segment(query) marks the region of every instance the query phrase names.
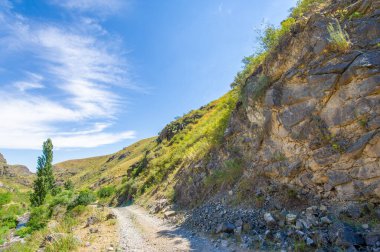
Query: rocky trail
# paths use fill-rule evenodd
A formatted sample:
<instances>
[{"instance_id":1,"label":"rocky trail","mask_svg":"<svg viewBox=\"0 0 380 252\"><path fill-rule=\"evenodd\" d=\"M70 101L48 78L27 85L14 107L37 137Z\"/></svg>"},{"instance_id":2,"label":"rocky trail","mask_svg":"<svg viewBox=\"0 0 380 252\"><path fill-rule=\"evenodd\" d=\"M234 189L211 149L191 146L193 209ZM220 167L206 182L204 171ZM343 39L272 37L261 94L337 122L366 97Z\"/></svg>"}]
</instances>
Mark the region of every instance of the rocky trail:
<instances>
[{"instance_id":1,"label":"rocky trail","mask_svg":"<svg viewBox=\"0 0 380 252\"><path fill-rule=\"evenodd\" d=\"M113 211L117 217L119 223L120 233L120 246L123 251L147 251L151 252L158 251L225 251L219 248L215 248L209 240L205 238L202 238L185 229L171 225L156 217L148 214L145 210L137 206L129 206L127 207L114 208Z\"/></svg>"}]
</instances>

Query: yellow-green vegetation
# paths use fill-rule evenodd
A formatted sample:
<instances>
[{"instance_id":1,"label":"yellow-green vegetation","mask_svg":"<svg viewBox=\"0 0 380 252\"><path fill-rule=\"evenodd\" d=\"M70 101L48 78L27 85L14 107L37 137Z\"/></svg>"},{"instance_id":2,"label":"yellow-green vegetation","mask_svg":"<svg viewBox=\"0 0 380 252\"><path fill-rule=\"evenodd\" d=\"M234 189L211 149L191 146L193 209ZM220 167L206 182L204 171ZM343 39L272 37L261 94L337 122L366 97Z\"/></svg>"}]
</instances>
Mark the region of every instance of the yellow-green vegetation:
<instances>
[{"instance_id":1,"label":"yellow-green vegetation","mask_svg":"<svg viewBox=\"0 0 380 252\"><path fill-rule=\"evenodd\" d=\"M261 53L255 54L244 58L242 62L243 62L244 66L242 71L238 72L235 78L233 83L231 83L231 87L233 88L239 86L243 86L248 78L252 75L257 68L264 60L267 55L267 52L263 52Z\"/></svg>"},{"instance_id":2,"label":"yellow-green vegetation","mask_svg":"<svg viewBox=\"0 0 380 252\"><path fill-rule=\"evenodd\" d=\"M165 140L150 151L146 158L150 161L146 165L146 166L138 176L132 177L126 182L124 193L134 196L139 196L144 194L149 195L159 192L168 192L164 196L173 197L173 195L166 195L173 193L172 187L176 180L175 176L180 169L198 161L203 158L207 157L209 152L220 144L227 126L228 121L238 99L238 93L235 89L228 93L219 99L198 110L191 112L183 117L192 117L196 113L202 115L180 131L169 140Z\"/></svg>"},{"instance_id":3,"label":"yellow-green vegetation","mask_svg":"<svg viewBox=\"0 0 380 252\"><path fill-rule=\"evenodd\" d=\"M96 157L66 161L55 165L54 168L54 172L56 177L61 184L67 183L70 180L73 185L78 189L88 189L91 185L98 184L95 189L97 190L108 185L116 185L121 184L124 178L128 177L127 170L133 165L143 158L147 150L151 149L156 145L155 141L156 137L145 139L135 143L114 154Z\"/></svg>"},{"instance_id":4,"label":"yellow-green vegetation","mask_svg":"<svg viewBox=\"0 0 380 252\"><path fill-rule=\"evenodd\" d=\"M209 187L217 189L224 188L228 188L235 184L238 179L242 176L243 172L243 166L241 160L237 159L233 159L225 161L224 166L220 169L214 171L210 176L206 178L205 183L207 187Z\"/></svg>"},{"instance_id":5,"label":"yellow-green vegetation","mask_svg":"<svg viewBox=\"0 0 380 252\"><path fill-rule=\"evenodd\" d=\"M20 191L17 189L13 189L10 191L4 189L0 189L0 246L7 241L9 237L12 230L16 228L17 222L17 218L25 213L28 209L28 195L26 192Z\"/></svg>"},{"instance_id":6,"label":"yellow-green vegetation","mask_svg":"<svg viewBox=\"0 0 380 252\"><path fill-rule=\"evenodd\" d=\"M280 42L281 38L287 34L289 34L293 25L296 23L296 19L292 17L290 17L283 21L282 22L279 28L277 28L271 25L267 26L263 34L260 38L261 40L261 44L264 50L267 51L273 50L276 46L277 47Z\"/></svg>"},{"instance_id":7,"label":"yellow-green vegetation","mask_svg":"<svg viewBox=\"0 0 380 252\"><path fill-rule=\"evenodd\" d=\"M243 86L246 81L265 60L268 55L279 45L281 41L286 35L290 33L292 28L297 22L301 18L308 12L312 9L314 9L322 5L327 1L323 0L298 0L297 5L291 11L290 16L281 23L280 27L276 27L272 25L267 25L266 29L262 32L258 39L260 43L261 47L258 51L250 56L246 57L242 60L243 64L243 70L237 73L236 77L231 85L232 88L239 87Z\"/></svg>"},{"instance_id":8,"label":"yellow-green vegetation","mask_svg":"<svg viewBox=\"0 0 380 252\"><path fill-rule=\"evenodd\" d=\"M273 155L273 161L284 161L286 160L286 156L280 151L276 151Z\"/></svg>"},{"instance_id":9,"label":"yellow-green vegetation","mask_svg":"<svg viewBox=\"0 0 380 252\"><path fill-rule=\"evenodd\" d=\"M232 90L221 98L197 110L193 111L167 125L158 138L151 138L142 140L114 154L86 159L68 161L55 165L55 171L56 177L62 178L61 183L63 184L70 180L76 188L84 189L90 188L98 195L98 203L104 205L108 203L117 204L124 203L137 198L147 199L155 194L162 194L172 200L175 196L173 188L176 181L176 175L179 170L206 157L212 149L217 148L222 139L232 111L235 107L239 96L238 90Z\"/></svg>"},{"instance_id":10,"label":"yellow-green vegetation","mask_svg":"<svg viewBox=\"0 0 380 252\"><path fill-rule=\"evenodd\" d=\"M330 23L327 28L330 36L330 40L329 38L331 50L338 52L347 52L350 48L351 45L348 34L341 27L338 21L334 24Z\"/></svg>"},{"instance_id":11,"label":"yellow-green vegetation","mask_svg":"<svg viewBox=\"0 0 380 252\"><path fill-rule=\"evenodd\" d=\"M321 4L327 1L325 0L298 0L296 7L293 8L291 12L291 16L297 18L301 17L304 15L312 9L317 7Z\"/></svg>"},{"instance_id":12,"label":"yellow-green vegetation","mask_svg":"<svg viewBox=\"0 0 380 252\"><path fill-rule=\"evenodd\" d=\"M58 252L56 251L64 252L68 252L73 251L78 247L79 243L79 242L72 234L68 234L68 235L62 237L51 243L46 246L45 251L48 252Z\"/></svg>"},{"instance_id":13,"label":"yellow-green vegetation","mask_svg":"<svg viewBox=\"0 0 380 252\"><path fill-rule=\"evenodd\" d=\"M260 66L264 61L268 54L278 46L281 40L285 35L290 33L292 26L296 23L296 19L292 17L289 17L280 24L282 25L278 28L272 25L268 25L264 32L260 35L259 40L260 40L261 48L258 53L256 53L243 59L243 70L238 73L235 78L233 84L232 82L231 87L243 86L248 78L254 73L258 66Z\"/></svg>"},{"instance_id":14,"label":"yellow-green vegetation","mask_svg":"<svg viewBox=\"0 0 380 252\"><path fill-rule=\"evenodd\" d=\"M355 11L357 12L352 13L349 17L350 20L355 19L361 18L363 15L362 13Z\"/></svg>"},{"instance_id":15,"label":"yellow-green vegetation","mask_svg":"<svg viewBox=\"0 0 380 252\"><path fill-rule=\"evenodd\" d=\"M350 14L347 13L349 13L347 9L340 9L336 11L334 16L335 16L341 21L343 21L347 19L350 20L357 19L363 17L363 14L357 11L354 12Z\"/></svg>"},{"instance_id":16,"label":"yellow-green vegetation","mask_svg":"<svg viewBox=\"0 0 380 252\"><path fill-rule=\"evenodd\" d=\"M46 246L46 251L72 251L78 244L72 240L72 228L78 224L80 220L79 217L89 210L88 209L87 205L94 202L96 199L93 193L88 191L81 191L78 193L68 190L61 190L61 192L55 196L47 195L45 202L43 205L36 207L30 208L30 218L24 227L22 227L15 232L16 236L25 237L27 243L23 244L19 243L14 244L5 251L36 251L43 241L46 235L52 233L59 233L63 235ZM53 229L48 227L48 223L52 221L53 219L56 224ZM18 212L14 210L19 216L25 209ZM14 228L15 224L11 227Z\"/></svg>"},{"instance_id":17,"label":"yellow-green vegetation","mask_svg":"<svg viewBox=\"0 0 380 252\"><path fill-rule=\"evenodd\" d=\"M85 241L90 241L98 246L105 246L108 244L102 244L110 237L106 237L106 240L101 240L97 234L95 238L86 228L82 228L86 225L88 217L94 218L96 220L94 224L99 229L111 227L113 228L107 230L106 234L116 238L115 233L108 232L112 230L116 230L114 226L114 220L107 220L106 216L110 212L106 209L89 206L79 205L70 210L67 210L67 204L62 203L54 206L55 207L48 206L38 207L32 215L32 221L35 223L32 225L43 225L29 234L24 235L25 239L25 243L17 242L4 250L8 252L31 251L37 251L42 246L44 247L44 251L80 251L85 245ZM28 226L21 229L19 230L24 230L28 228ZM52 198L46 200L52 202ZM49 240L45 239L50 236ZM36 216L35 220L33 220L34 216ZM75 196L70 199L73 200Z\"/></svg>"}]
</instances>

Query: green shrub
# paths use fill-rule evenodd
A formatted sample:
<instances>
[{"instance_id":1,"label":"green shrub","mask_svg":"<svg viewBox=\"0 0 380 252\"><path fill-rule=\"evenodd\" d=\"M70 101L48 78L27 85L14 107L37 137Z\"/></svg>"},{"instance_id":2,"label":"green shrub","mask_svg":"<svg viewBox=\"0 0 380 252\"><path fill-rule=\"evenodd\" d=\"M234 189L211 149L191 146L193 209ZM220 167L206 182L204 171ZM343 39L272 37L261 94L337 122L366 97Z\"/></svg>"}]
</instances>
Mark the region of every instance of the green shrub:
<instances>
[{"instance_id":1,"label":"green shrub","mask_svg":"<svg viewBox=\"0 0 380 252\"><path fill-rule=\"evenodd\" d=\"M13 216L22 215L26 210L26 209L22 207L18 204L13 204L5 206L4 205L1 209L0 207L0 223L2 219L5 219L9 217L9 216Z\"/></svg>"},{"instance_id":2,"label":"green shrub","mask_svg":"<svg viewBox=\"0 0 380 252\"><path fill-rule=\"evenodd\" d=\"M65 215L63 220L61 224L61 227L64 232L69 233L73 231L73 228L79 224L78 218L76 218L80 215L76 216L75 216L71 213L73 212L67 212L69 213ZM83 206L80 206L84 208L83 214L87 209L87 208Z\"/></svg>"},{"instance_id":3,"label":"green shrub","mask_svg":"<svg viewBox=\"0 0 380 252\"><path fill-rule=\"evenodd\" d=\"M1 225L0 230L0 245L4 244L6 242L7 238L7 237L9 234L9 228L7 227L2 227Z\"/></svg>"},{"instance_id":4,"label":"green shrub","mask_svg":"<svg viewBox=\"0 0 380 252\"><path fill-rule=\"evenodd\" d=\"M363 14L359 12L355 12L351 14L349 18L350 20L360 18L364 15Z\"/></svg>"},{"instance_id":5,"label":"green shrub","mask_svg":"<svg viewBox=\"0 0 380 252\"><path fill-rule=\"evenodd\" d=\"M244 65L243 70L236 75L233 83L231 83L231 87L233 88L239 86L243 86L248 78L252 75L258 66L262 63L265 58L267 54L264 52L262 53L254 54L254 55L247 57L245 57L242 61Z\"/></svg>"},{"instance_id":6,"label":"green shrub","mask_svg":"<svg viewBox=\"0 0 380 252\"><path fill-rule=\"evenodd\" d=\"M62 192L62 188L57 186L56 186L52 188L51 193L54 197L55 196L61 193Z\"/></svg>"},{"instance_id":7,"label":"green shrub","mask_svg":"<svg viewBox=\"0 0 380 252\"><path fill-rule=\"evenodd\" d=\"M76 196L75 200L68 205L68 209L71 209L79 205L87 206L88 205L96 201L96 197L94 193L88 190L83 190L85 191L81 191L77 197Z\"/></svg>"},{"instance_id":8,"label":"green shrub","mask_svg":"<svg viewBox=\"0 0 380 252\"><path fill-rule=\"evenodd\" d=\"M296 7L291 10L291 16L297 18L302 17L305 13L309 11L314 7L314 8L318 5L326 1L324 0L298 0Z\"/></svg>"},{"instance_id":9,"label":"green shrub","mask_svg":"<svg viewBox=\"0 0 380 252\"><path fill-rule=\"evenodd\" d=\"M284 20L279 28L277 28L272 25L268 25L267 27L261 35L260 37L262 49L266 51L269 51L277 47L280 42L282 37L289 33L290 33L292 27L296 22L295 18L291 17L287 18L289 19Z\"/></svg>"},{"instance_id":10,"label":"green shrub","mask_svg":"<svg viewBox=\"0 0 380 252\"><path fill-rule=\"evenodd\" d=\"M241 160L237 159L232 159L226 161L221 169L214 171L211 175L206 178L205 183L206 186L217 187L229 187L233 185L243 174L243 168Z\"/></svg>"},{"instance_id":11,"label":"green shrub","mask_svg":"<svg viewBox=\"0 0 380 252\"><path fill-rule=\"evenodd\" d=\"M79 243L79 241L72 235L67 235L63 237L52 243L47 245L45 249L46 252L58 252L56 251L63 252L69 252L73 251L78 247Z\"/></svg>"},{"instance_id":12,"label":"green shrub","mask_svg":"<svg viewBox=\"0 0 380 252\"><path fill-rule=\"evenodd\" d=\"M11 201L12 196L10 192L6 192L4 193L0 193L0 207L1 207L6 204L10 203Z\"/></svg>"},{"instance_id":13,"label":"green shrub","mask_svg":"<svg viewBox=\"0 0 380 252\"><path fill-rule=\"evenodd\" d=\"M20 237L23 238L32 233L33 231L34 230L30 227L21 227L20 229L16 230L15 234Z\"/></svg>"},{"instance_id":14,"label":"green shrub","mask_svg":"<svg viewBox=\"0 0 380 252\"><path fill-rule=\"evenodd\" d=\"M295 24L296 20L292 17L287 18L289 19L284 20L281 24L280 28L276 28L272 25L268 25L262 34L259 35L259 37L261 48L260 52L244 58L242 61L244 65L242 71L238 72L235 78L233 83L230 84L232 88L239 86L243 86L248 78L252 75L259 65L262 64L268 54L268 52L278 46L280 42L282 37L289 33L291 31L291 27Z\"/></svg>"},{"instance_id":15,"label":"green shrub","mask_svg":"<svg viewBox=\"0 0 380 252\"><path fill-rule=\"evenodd\" d=\"M107 198L112 196L115 192L115 188L112 186L107 186L109 187L104 187L100 189L97 193L98 197L101 198Z\"/></svg>"},{"instance_id":16,"label":"green shrub","mask_svg":"<svg viewBox=\"0 0 380 252\"><path fill-rule=\"evenodd\" d=\"M341 52L347 52L350 48L351 45L348 34L342 29L339 23L337 21L335 25L331 23L329 24L327 28L330 36L329 40L331 49L334 51Z\"/></svg>"},{"instance_id":17,"label":"green shrub","mask_svg":"<svg viewBox=\"0 0 380 252\"><path fill-rule=\"evenodd\" d=\"M44 228L47 224L49 220L50 216L50 212L49 209L45 206L40 206L32 209L29 221L26 226L28 227L32 230L38 230Z\"/></svg>"},{"instance_id":18,"label":"green shrub","mask_svg":"<svg viewBox=\"0 0 380 252\"><path fill-rule=\"evenodd\" d=\"M79 216L80 216L84 213L85 213L87 209L86 206L82 205L77 205L79 206L76 206L72 209L70 211L71 214L76 217Z\"/></svg>"},{"instance_id":19,"label":"green shrub","mask_svg":"<svg viewBox=\"0 0 380 252\"><path fill-rule=\"evenodd\" d=\"M50 205L49 203L50 208L52 208L58 205L68 206L71 201L72 201L73 193L72 191L64 191L54 197L50 200Z\"/></svg>"},{"instance_id":20,"label":"green shrub","mask_svg":"<svg viewBox=\"0 0 380 252\"><path fill-rule=\"evenodd\" d=\"M10 229L15 228L17 225L17 217L16 215L12 213L9 213L0 217L0 226L9 228Z\"/></svg>"},{"instance_id":21,"label":"green shrub","mask_svg":"<svg viewBox=\"0 0 380 252\"><path fill-rule=\"evenodd\" d=\"M73 190L74 189L74 185L72 181L71 180L67 180L66 182L65 180L64 187L66 190Z\"/></svg>"}]
</instances>

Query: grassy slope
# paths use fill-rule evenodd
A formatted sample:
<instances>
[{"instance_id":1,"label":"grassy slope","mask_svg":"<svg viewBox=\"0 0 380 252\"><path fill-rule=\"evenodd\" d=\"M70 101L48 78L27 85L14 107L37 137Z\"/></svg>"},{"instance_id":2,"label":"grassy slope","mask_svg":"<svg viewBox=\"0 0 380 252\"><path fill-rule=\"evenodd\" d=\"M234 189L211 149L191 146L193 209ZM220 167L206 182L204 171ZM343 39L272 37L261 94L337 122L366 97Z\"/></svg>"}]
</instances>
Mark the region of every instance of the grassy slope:
<instances>
[{"instance_id":1,"label":"grassy slope","mask_svg":"<svg viewBox=\"0 0 380 252\"><path fill-rule=\"evenodd\" d=\"M84 188L90 187L97 188L107 185L111 185L116 187L119 199L135 198L139 197L146 200L154 196L173 198L174 192L173 188L177 179L175 175L181 170L205 157L211 150L219 145L227 125L231 112L235 106L238 96L237 90L233 90L222 97L197 110L192 111L170 124L182 124L187 125L182 129L177 131L170 140L166 139L159 143L153 138L142 140L112 155L67 161L55 165L55 172L57 177L63 180L71 179L77 187ZM123 159L118 159L123 155L128 155Z\"/></svg>"},{"instance_id":2,"label":"grassy slope","mask_svg":"<svg viewBox=\"0 0 380 252\"><path fill-rule=\"evenodd\" d=\"M129 146L120 151L113 154L103 156L87 158L83 159L71 160L59 163L54 166L55 177L60 181L72 180L76 187L83 188L91 187L100 180L111 180L104 184L115 184L121 181L130 166L139 161L143 156L146 150L150 149L155 143L155 138L149 138L140 141Z\"/></svg>"}]
</instances>

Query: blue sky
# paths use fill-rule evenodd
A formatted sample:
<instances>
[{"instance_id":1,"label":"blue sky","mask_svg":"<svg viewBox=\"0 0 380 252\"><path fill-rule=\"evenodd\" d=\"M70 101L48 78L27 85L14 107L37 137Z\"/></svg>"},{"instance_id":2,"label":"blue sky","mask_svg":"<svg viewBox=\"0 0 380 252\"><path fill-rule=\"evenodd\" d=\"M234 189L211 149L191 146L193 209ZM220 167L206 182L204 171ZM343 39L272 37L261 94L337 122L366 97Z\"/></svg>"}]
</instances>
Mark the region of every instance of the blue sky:
<instances>
[{"instance_id":1,"label":"blue sky","mask_svg":"<svg viewBox=\"0 0 380 252\"><path fill-rule=\"evenodd\" d=\"M266 1L252 0L170 0L164 1L144 0L35 0L0 0L0 104L0 151L11 164L25 164L33 171L43 141L48 137L52 138L55 149L55 162L71 159L112 153L140 139L156 135L163 127L175 117L202 106L226 93L235 75L241 68L241 59L255 51L257 31L265 23L278 25L288 14L288 10L295 5L296 0L270 0Z\"/></svg>"}]
</instances>

